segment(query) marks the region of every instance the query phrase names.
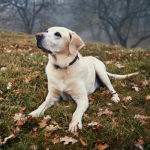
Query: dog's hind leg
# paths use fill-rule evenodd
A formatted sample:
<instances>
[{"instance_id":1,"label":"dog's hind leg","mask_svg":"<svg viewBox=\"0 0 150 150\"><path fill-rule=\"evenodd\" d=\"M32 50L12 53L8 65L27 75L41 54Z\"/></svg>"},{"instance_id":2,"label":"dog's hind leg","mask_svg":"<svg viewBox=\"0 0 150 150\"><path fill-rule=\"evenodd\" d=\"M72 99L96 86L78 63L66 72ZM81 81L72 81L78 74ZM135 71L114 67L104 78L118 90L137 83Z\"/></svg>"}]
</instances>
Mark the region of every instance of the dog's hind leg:
<instances>
[{"instance_id":1,"label":"dog's hind leg","mask_svg":"<svg viewBox=\"0 0 150 150\"><path fill-rule=\"evenodd\" d=\"M58 101L59 100L59 96L56 90L52 89L48 92L46 99L36 110L32 111L29 115L34 117L38 117L44 115L44 112L50 107L54 104L54 102Z\"/></svg>"},{"instance_id":2,"label":"dog's hind leg","mask_svg":"<svg viewBox=\"0 0 150 150\"><path fill-rule=\"evenodd\" d=\"M116 92L113 87L107 74L105 66L103 63L104 62L99 61L95 61L94 64L95 69L96 73L97 74L99 78L103 83L110 91L112 96L111 99L113 101L116 103L118 103L120 100L117 93Z\"/></svg>"}]
</instances>

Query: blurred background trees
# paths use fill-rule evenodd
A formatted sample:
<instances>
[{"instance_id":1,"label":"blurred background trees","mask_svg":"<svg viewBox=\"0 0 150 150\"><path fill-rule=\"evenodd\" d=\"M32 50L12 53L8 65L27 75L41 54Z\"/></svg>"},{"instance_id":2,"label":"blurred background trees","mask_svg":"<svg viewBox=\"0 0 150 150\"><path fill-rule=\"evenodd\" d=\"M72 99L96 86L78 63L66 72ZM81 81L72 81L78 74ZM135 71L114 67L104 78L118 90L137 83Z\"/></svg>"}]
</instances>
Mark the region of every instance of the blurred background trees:
<instances>
[{"instance_id":1,"label":"blurred background trees","mask_svg":"<svg viewBox=\"0 0 150 150\"><path fill-rule=\"evenodd\" d=\"M111 44L111 45L118 44L124 47L131 47L133 48L138 46L145 47L149 48L150 32L150 0L0 0L0 29L3 29L24 32L30 34L35 34L36 32L45 31L50 27L55 26L63 26L75 31L86 41L88 41Z\"/></svg>"}]
</instances>

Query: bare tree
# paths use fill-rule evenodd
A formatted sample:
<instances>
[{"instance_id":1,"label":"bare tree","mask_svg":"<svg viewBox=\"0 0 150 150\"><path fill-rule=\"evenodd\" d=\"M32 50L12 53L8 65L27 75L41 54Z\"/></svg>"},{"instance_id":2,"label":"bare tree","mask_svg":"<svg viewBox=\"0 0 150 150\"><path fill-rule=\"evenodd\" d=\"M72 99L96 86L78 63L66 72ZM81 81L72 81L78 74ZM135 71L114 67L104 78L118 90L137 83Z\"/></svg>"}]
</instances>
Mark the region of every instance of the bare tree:
<instances>
[{"instance_id":1,"label":"bare tree","mask_svg":"<svg viewBox=\"0 0 150 150\"><path fill-rule=\"evenodd\" d=\"M137 19L146 18L150 16L150 0L102 0L93 0L95 1L89 0L82 0L82 2L80 1L76 2L76 12L78 9L78 14L80 11L80 15L84 11L88 17L89 13L93 15L95 19L95 15L99 19L99 23L103 25L104 26L102 26L106 33L109 38L110 43L113 44L113 40L111 32L114 31L116 36L117 36L119 42L121 46L127 47L127 42L131 33L131 29L133 29L133 25L135 25L135 23L134 23ZM144 33L143 31L142 33L135 43L131 45L131 47L135 47L141 42L146 39L150 37L150 31L145 34ZM142 31L141 29L140 32Z\"/></svg>"},{"instance_id":2,"label":"bare tree","mask_svg":"<svg viewBox=\"0 0 150 150\"><path fill-rule=\"evenodd\" d=\"M29 34L32 34L33 29L35 24L35 22L38 17L37 17L42 11L42 10L47 8L50 9L53 7L54 9L54 5L56 1L50 0L2 0L0 4L1 4L1 7L7 9L11 14L11 20L16 20L21 23L23 24L25 32ZM6 17L5 18L6 20Z\"/></svg>"}]
</instances>

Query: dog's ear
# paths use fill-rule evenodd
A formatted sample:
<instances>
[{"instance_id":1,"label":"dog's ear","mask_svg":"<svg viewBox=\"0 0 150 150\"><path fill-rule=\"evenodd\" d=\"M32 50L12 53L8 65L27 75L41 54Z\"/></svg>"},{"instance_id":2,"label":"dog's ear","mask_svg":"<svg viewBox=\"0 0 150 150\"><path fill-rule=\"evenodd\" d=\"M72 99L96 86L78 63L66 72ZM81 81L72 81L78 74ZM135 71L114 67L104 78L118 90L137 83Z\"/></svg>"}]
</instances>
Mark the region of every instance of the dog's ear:
<instances>
[{"instance_id":1,"label":"dog's ear","mask_svg":"<svg viewBox=\"0 0 150 150\"><path fill-rule=\"evenodd\" d=\"M71 54L77 53L75 52L79 50L84 46L85 46L84 42L82 40L75 32L71 32L70 35L70 39L69 50Z\"/></svg>"}]
</instances>

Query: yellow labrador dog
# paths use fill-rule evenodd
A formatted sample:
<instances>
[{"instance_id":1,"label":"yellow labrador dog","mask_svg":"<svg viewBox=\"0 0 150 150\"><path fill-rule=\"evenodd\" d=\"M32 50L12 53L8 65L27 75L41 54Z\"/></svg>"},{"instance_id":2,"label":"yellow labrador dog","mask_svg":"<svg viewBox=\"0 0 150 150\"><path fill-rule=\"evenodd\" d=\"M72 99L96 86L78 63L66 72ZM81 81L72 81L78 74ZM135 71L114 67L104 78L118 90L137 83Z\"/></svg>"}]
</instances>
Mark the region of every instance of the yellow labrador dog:
<instances>
[{"instance_id":1,"label":"yellow labrador dog","mask_svg":"<svg viewBox=\"0 0 150 150\"><path fill-rule=\"evenodd\" d=\"M88 95L94 92L102 83L110 90L111 94L111 100L118 104L120 100L117 93L114 89L110 81L108 76L115 78L124 78L133 76L138 74L136 73L125 75L119 75L113 74L106 72L105 64L99 60L91 56L87 57L82 57L78 51L85 45L81 38L74 32L66 28L62 27L52 27L47 30L47 32L38 33L36 34L37 46L45 52L49 54L49 61L46 67L46 71L48 80L48 94L45 101L35 110L28 115L36 117L43 115L46 110L62 97L70 96L76 103L77 107L73 115L71 123L69 125L69 132L76 132L78 128L82 130L82 117L87 108L89 104L88 99Z\"/></svg>"}]
</instances>

